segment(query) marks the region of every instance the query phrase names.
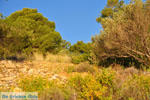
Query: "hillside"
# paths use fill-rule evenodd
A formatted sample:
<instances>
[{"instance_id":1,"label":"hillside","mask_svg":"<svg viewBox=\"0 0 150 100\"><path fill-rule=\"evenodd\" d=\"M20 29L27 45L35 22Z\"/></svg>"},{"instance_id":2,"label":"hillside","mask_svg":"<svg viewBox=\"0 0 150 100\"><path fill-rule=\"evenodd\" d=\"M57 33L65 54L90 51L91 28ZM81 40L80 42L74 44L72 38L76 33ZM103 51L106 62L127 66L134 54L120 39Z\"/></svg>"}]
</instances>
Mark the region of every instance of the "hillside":
<instances>
[{"instance_id":1,"label":"hillside","mask_svg":"<svg viewBox=\"0 0 150 100\"><path fill-rule=\"evenodd\" d=\"M23 76L32 75L40 75L44 77L44 76L48 76L49 78L55 74L60 73L62 73L64 69L70 66L74 66L74 64L70 63L62 63L56 62L40 61L30 61L18 62L7 60L3 60L5 61L0 61L0 86L10 86L15 85L16 87L17 83L16 80L18 79L20 75L25 75Z\"/></svg>"},{"instance_id":2,"label":"hillside","mask_svg":"<svg viewBox=\"0 0 150 100\"><path fill-rule=\"evenodd\" d=\"M96 20L100 24L100 33L91 37L91 42L84 40L88 37L88 33L93 33L87 29L91 30L94 25L87 23L91 21L85 18L95 18L96 16L92 17L88 16L95 13L90 14L90 10L88 10L88 15L81 16L84 12L81 8L70 1L71 5L64 3L63 7L70 7L64 12L68 11L69 16L60 10L61 6L57 6L64 1L52 4L53 1L46 0L56 9L47 9L47 14L40 12L45 10L43 7L49 7L44 5L41 9L36 8L32 9L32 7L36 7L37 2L40 2L40 7L43 1L33 1L31 8L24 8L23 3L18 7L23 6L22 10L18 9L13 14L11 8L11 14L5 17L0 11L0 100L4 98L9 99L21 98L31 100L32 96L36 99L43 100L150 100L150 0L132 0L128 3L124 0L107 0L107 3L95 3L98 4L105 4ZM91 8L94 8L94 2L105 2L103 1L98 1L86 2L89 7L88 2L93 5ZM61 20L51 17L57 13L61 15L56 15L61 18ZM82 39L80 40L73 40L75 34ZM78 13L71 9L74 6ZM63 32L59 30L59 26L63 28ZM85 2L81 5L85 8ZM59 12L55 12L57 8L59 8ZM77 4L82 2L76 0ZM84 22L85 26L80 27ZM14 1L16 4L20 1ZM55 23L57 21L58 29ZM64 29L66 23L67 29ZM85 34L83 30L88 31ZM9 0L5 0L6 2L10 2ZM69 12L75 14L75 16L71 14ZM49 20L48 18L56 20ZM65 14L65 17L61 16ZM67 17L67 20L63 20ZM76 43L72 42L72 41L76 41ZM63 23L62 25L58 23ZM72 39L70 42L69 39Z\"/></svg>"},{"instance_id":3,"label":"hillside","mask_svg":"<svg viewBox=\"0 0 150 100\"><path fill-rule=\"evenodd\" d=\"M4 91L25 92L31 91L32 92L38 92L40 100L79 100L84 97L89 98L93 100L92 98L99 98L96 100L127 100L122 98L134 98L136 100L148 100L150 92L150 71L145 71L139 70L133 67L125 68L122 67L124 66L117 65L113 65L107 68L100 67L93 65L91 65L86 62L76 65L78 64L73 64L69 62L51 61L42 60L17 62L16 61L4 60L5 61L0 61L0 91ZM118 99L121 98L123 99Z\"/></svg>"}]
</instances>

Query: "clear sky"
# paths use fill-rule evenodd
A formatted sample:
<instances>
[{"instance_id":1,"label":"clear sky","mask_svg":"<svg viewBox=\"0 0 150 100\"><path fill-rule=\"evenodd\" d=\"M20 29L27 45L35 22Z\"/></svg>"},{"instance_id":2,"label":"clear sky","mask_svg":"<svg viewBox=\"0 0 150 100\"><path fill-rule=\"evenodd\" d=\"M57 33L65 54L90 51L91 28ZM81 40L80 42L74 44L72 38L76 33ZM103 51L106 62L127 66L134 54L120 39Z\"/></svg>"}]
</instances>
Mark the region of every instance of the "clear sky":
<instances>
[{"instance_id":1,"label":"clear sky","mask_svg":"<svg viewBox=\"0 0 150 100\"><path fill-rule=\"evenodd\" d=\"M106 4L107 0L7 0L0 0L0 11L4 16L8 16L12 13L23 8L35 8L46 17L51 21L54 21L56 25L56 31L60 32L61 35L63 39L64 39L71 42L72 44L78 42L76 41L82 40L85 42L89 42L91 41L91 37L96 34L99 34L100 32L101 27L99 23L96 22L96 18L100 15L100 11L103 9ZM130 0L125 0L126 3L129 3Z\"/></svg>"}]
</instances>

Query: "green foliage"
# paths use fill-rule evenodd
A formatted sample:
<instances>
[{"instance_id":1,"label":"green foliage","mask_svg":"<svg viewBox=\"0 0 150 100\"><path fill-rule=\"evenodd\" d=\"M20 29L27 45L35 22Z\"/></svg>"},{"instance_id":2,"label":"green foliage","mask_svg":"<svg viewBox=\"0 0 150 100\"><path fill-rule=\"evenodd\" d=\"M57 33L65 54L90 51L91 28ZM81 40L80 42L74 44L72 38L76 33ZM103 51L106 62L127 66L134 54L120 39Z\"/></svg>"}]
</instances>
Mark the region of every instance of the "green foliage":
<instances>
[{"instance_id":1,"label":"green foliage","mask_svg":"<svg viewBox=\"0 0 150 100\"><path fill-rule=\"evenodd\" d=\"M61 47L65 49L69 49L71 45L72 44L68 41L64 40L62 40L61 45Z\"/></svg>"},{"instance_id":2,"label":"green foliage","mask_svg":"<svg viewBox=\"0 0 150 100\"><path fill-rule=\"evenodd\" d=\"M71 55L72 61L72 63L79 64L81 62L88 61L89 54L83 53L85 54L77 54L79 53L75 54L77 53Z\"/></svg>"},{"instance_id":3,"label":"green foliage","mask_svg":"<svg viewBox=\"0 0 150 100\"><path fill-rule=\"evenodd\" d=\"M71 78L69 82L73 87L77 93L77 100L111 100L110 97L105 97L104 95L107 89L107 87L103 86L97 81L96 80L93 76L89 74L89 75L82 76L78 75L75 76Z\"/></svg>"},{"instance_id":4,"label":"green foliage","mask_svg":"<svg viewBox=\"0 0 150 100\"><path fill-rule=\"evenodd\" d=\"M0 13L0 19L3 19L3 15L4 14Z\"/></svg>"},{"instance_id":5,"label":"green foliage","mask_svg":"<svg viewBox=\"0 0 150 100\"><path fill-rule=\"evenodd\" d=\"M53 80L47 79L50 77L32 76L27 75L29 76L20 77L18 84L19 88L23 90L25 92L35 92L35 91L39 93L39 99L42 100L121 100L148 100L150 95L150 79L149 72L144 71L138 71L141 73L135 72L138 70L133 68L122 69L118 69L116 70L110 67L111 68L106 68L98 69L96 66L96 68L97 69L93 70L93 73L89 73L84 71L81 71L80 73L72 71L67 75L70 75L68 79L64 82L60 79ZM5 89L1 88L0 87L0 91ZM120 66L113 66L116 67L122 67ZM70 67L71 69L76 67Z\"/></svg>"},{"instance_id":6,"label":"green foliage","mask_svg":"<svg viewBox=\"0 0 150 100\"><path fill-rule=\"evenodd\" d=\"M106 17L114 15L113 14L113 9L111 8L106 8L106 7L101 11L102 17Z\"/></svg>"},{"instance_id":7,"label":"green foliage","mask_svg":"<svg viewBox=\"0 0 150 100\"><path fill-rule=\"evenodd\" d=\"M107 0L107 6L110 7L115 7L119 2L119 0Z\"/></svg>"},{"instance_id":8,"label":"green foliage","mask_svg":"<svg viewBox=\"0 0 150 100\"><path fill-rule=\"evenodd\" d=\"M103 24L103 20L106 18L113 18L113 15L114 13L119 11L122 10L123 4L124 6L124 1L122 0L121 1L117 0L107 0L107 6L105 7L104 8L101 12L100 18L99 16L96 20L96 21L102 24Z\"/></svg>"},{"instance_id":9,"label":"green foliage","mask_svg":"<svg viewBox=\"0 0 150 100\"><path fill-rule=\"evenodd\" d=\"M129 4L127 4L121 7L121 9L115 12L113 12L113 16L111 17L102 18L102 21L101 19L103 29L101 32L101 34L96 36L93 39L92 37L94 51L96 56L101 63L105 63L106 60L107 64L111 62L129 66L134 65L137 67L140 67L140 65L144 65L148 67L150 64L150 57L149 50L150 46L149 45L150 41L149 32L149 21L150 15L149 17L150 12L149 8L150 6L148 2L144 2L141 0L134 0ZM115 8L111 8L115 10L116 6Z\"/></svg>"},{"instance_id":10,"label":"green foliage","mask_svg":"<svg viewBox=\"0 0 150 100\"><path fill-rule=\"evenodd\" d=\"M39 91L37 92L44 90L46 87L47 83L48 82L41 77L37 77L29 76L27 77L22 77L21 81L20 79L19 82L19 87L20 87L24 90L22 91L30 92L28 91L32 92Z\"/></svg>"},{"instance_id":11,"label":"green foliage","mask_svg":"<svg viewBox=\"0 0 150 100\"><path fill-rule=\"evenodd\" d=\"M112 69L107 68L109 69L104 69L100 72L102 73L96 75L97 80L103 85L106 86L113 87L113 81L115 77L115 74L112 70Z\"/></svg>"},{"instance_id":12,"label":"green foliage","mask_svg":"<svg viewBox=\"0 0 150 100\"><path fill-rule=\"evenodd\" d=\"M128 57L124 58L122 57L116 58L118 57L114 57L112 58L108 58L99 62L98 65L102 66L107 67L113 64L117 64L122 65L126 67L135 66L138 68L139 68L143 65L142 64L133 58L132 57Z\"/></svg>"},{"instance_id":13,"label":"green foliage","mask_svg":"<svg viewBox=\"0 0 150 100\"><path fill-rule=\"evenodd\" d=\"M47 78L45 78L38 76L26 76L24 77L23 77L20 79L18 84L21 89L25 92L35 92L35 91L39 93L39 96L40 100L69 100L69 97L70 99L73 91L67 86L68 85L58 83L61 81L52 80L50 81L49 82Z\"/></svg>"},{"instance_id":14,"label":"green foliage","mask_svg":"<svg viewBox=\"0 0 150 100\"><path fill-rule=\"evenodd\" d=\"M78 41L77 43L71 46L70 46L69 50L71 53L72 62L77 64L81 62L83 62L89 60L88 57L89 59L92 48L92 44L90 43L85 43L82 41Z\"/></svg>"},{"instance_id":15,"label":"green foliage","mask_svg":"<svg viewBox=\"0 0 150 100\"><path fill-rule=\"evenodd\" d=\"M68 73L71 73L76 71L76 67L74 66L67 66L69 67L65 67L64 71Z\"/></svg>"},{"instance_id":16,"label":"green foliage","mask_svg":"<svg viewBox=\"0 0 150 100\"><path fill-rule=\"evenodd\" d=\"M1 27L1 31L0 33L4 32L2 33L6 36L3 36L3 45L1 42L1 45L9 52L5 53L5 54L9 56L12 55L16 56L18 54L24 53L28 55L33 53L34 52L42 52L40 53L54 52L58 51L58 48L60 48L62 40L62 39L59 33L55 31L55 23L50 21L41 14L35 9L24 8L24 9L20 11L16 11L6 18L2 20L3 22ZM4 26L5 24L5 28Z\"/></svg>"},{"instance_id":17,"label":"green foliage","mask_svg":"<svg viewBox=\"0 0 150 100\"><path fill-rule=\"evenodd\" d=\"M73 45L69 48L70 52L80 53L81 54L85 53L89 53L91 49L91 43L85 43L82 41L77 41L77 43Z\"/></svg>"}]
</instances>

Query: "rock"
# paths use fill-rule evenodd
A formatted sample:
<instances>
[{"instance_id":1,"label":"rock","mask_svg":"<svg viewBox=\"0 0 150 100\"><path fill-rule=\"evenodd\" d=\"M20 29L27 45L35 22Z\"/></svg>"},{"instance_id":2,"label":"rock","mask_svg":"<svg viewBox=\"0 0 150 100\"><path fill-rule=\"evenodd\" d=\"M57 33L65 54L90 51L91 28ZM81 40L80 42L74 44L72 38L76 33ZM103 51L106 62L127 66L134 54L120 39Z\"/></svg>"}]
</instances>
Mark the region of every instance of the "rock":
<instances>
[{"instance_id":1,"label":"rock","mask_svg":"<svg viewBox=\"0 0 150 100\"><path fill-rule=\"evenodd\" d=\"M33 69L29 69L28 74L38 74L38 71L32 68Z\"/></svg>"},{"instance_id":2,"label":"rock","mask_svg":"<svg viewBox=\"0 0 150 100\"><path fill-rule=\"evenodd\" d=\"M32 74L34 70L35 69L30 69L28 72L28 74Z\"/></svg>"},{"instance_id":3,"label":"rock","mask_svg":"<svg viewBox=\"0 0 150 100\"><path fill-rule=\"evenodd\" d=\"M15 77L4 77L6 78L1 78L0 80L3 81L10 81L14 80Z\"/></svg>"},{"instance_id":4,"label":"rock","mask_svg":"<svg viewBox=\"0 0 150 100\"><path fill-rule=\"evenodd\" d=\"M58 78L59 77L58 74L54 74L50 79L50 80L54 80Z\"/></svg>"},{"instance_id":5,"label":"rock","mask_svg":"<svg viewBox=\"0 0 150 100\"><path fill-rule=\"evenodd\" d=\"M18 70L21 71L19 72L26 73L27 72L27 68L23 68Z\"/></svg>"},{"instance_id":6,"label":"rock","mask_svg":"<svg viewBox=\"0 0 150 100\"><path fill-rule=\"evenodd\" d=\"M13 69L17 68L16 67L13 63L8 63L10 64L6 65L6 68Z\"/></svg>"}]
</instances>

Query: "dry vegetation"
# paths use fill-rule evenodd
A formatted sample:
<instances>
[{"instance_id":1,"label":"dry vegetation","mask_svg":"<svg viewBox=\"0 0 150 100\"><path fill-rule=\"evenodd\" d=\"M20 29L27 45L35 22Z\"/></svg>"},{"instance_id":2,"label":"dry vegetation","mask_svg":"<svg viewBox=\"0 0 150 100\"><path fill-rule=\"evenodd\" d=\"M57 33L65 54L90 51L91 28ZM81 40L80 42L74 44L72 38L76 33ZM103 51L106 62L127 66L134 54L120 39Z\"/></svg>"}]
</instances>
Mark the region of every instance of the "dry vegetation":
<instances>
[{"instance_id":1,"label":"dry vegetation","mask_svg":"<svg viewBox=\"0 0 150 100\"><path fill-rule=\"evenodd\" d=\"M133 67L125 68L122 66L118 65L114 65L110 66L107 68L99 67L95 65L91 65L87 62L84 62L79 64L75 64L69 63L70 59L66 60L66 56L61 56L62 61L56 60L57 56L59 60L59 55L53 55L51 54L46 57L52 58L50 59L52 60L47 60L47 58L38 59L30 61L19 62L5 61L1 61L0 64L0 68L5 68L2 66L4 66L8 69L5 69L6 73L3 77L8 78L4 76L8 76L11 78L4 80L0 79L2 81L0 82L5 82L5 84L1 84L0 89L0 91L8 91L23 92L21 91L27 92L29 91L34 92L38 92L40 100L148 100L150 92L150 72L145 70L146 71L139 70ZM11 79L13 73L15 77ZM17 68L19 69L17 70L13 70ZM38 55L38 57L42 57L40 56ZM53 57L56 59L52 59Z\"/></svg>"},{"instance_id":2,"label":"dry vegetation","mask_svg":"<svg viewBox=\"0 0 150 100\"><path fill-rule=\"evenodd\" d=\"M124 1L114 0L108 0L107 5L101 12L102 15L96 20L102 24L103 30L100 34L92 38L92 43L84 43L83 41L79 41L75 44L71 46L71 44L65 40L61 40L61 37L59 33L55 31L55 26L54 22L51 22L40 14L38 13L36 9L30 9L26 8L9 16L8 18L0 19L1 23L0 26L2 29L0 30L2 43L0 43L0 55L1 59L0 64L0 92L8 91L19 92L38 92L39 100L150 100L150 30L150 4L149 0L146 0L146 2L142 2L141 0L133 0L128 4L124 4ZM24 20L28 20L33 17L31 20L36 22L35 30L30 33L30 30L22 29L24 26ZM23 18L18 22L23 24L21 28L17 21L12 28L12 25L8 26L7 25L8 21L10 23L14 21L19 18ZM42 17L41 23L40 27L37 21L37 16L40 20ZM35 33L33 32L38 32L39 34L35 41ZM51 35L51 32L47 33L47 30L52 31L53 35ZM25 58L19 61L18 61L21 57ZM47 27L42 27L44 23ZM29 26L32 26L29 21ZM7 27L3 27L6 25ZM50 25L52 27L48 27ZM43 38L43 34L45 34ZM18 45L15 43L19 43Z\"/></svg>"}]
</instances>

